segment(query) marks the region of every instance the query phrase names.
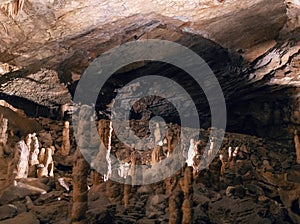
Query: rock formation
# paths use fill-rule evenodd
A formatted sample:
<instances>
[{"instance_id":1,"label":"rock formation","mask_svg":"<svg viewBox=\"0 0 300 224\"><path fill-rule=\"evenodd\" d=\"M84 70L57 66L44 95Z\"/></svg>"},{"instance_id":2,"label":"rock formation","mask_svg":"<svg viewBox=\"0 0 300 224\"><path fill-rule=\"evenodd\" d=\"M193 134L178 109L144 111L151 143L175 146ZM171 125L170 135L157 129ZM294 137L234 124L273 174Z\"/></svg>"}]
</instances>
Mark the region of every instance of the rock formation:
<instances>
[{"instance_id":1,"label":"rock formation","mask_svg":"<svg viewBox=\"0 0 300 224\"><path fill-rule=\"evenodd\" d=\"M12 184L13 181L17 179L26 178L28 177L29 162L29 158L30 152L27 146L23 140L17 143L15 147L15 152L12 160L9 166L8 174L8 178L7 179L9 184Z\"/></svg>"},{"instance_id":2,"label":"rock formation","mask_svg":"<svg viewBox=\"0 0 300 224\"><path fill-rule=\"evenodd\" d=\"M64 126L62 134L62 138L61 153L62 156L68 156L70 152L70 146L71 148L70 141L69 127L69 123L70 122L66 121L64 122Z\"/></svg>"},{"instance_id":3,"label":"rock formation","mask_svg":"<svg viewBox=\"0 0 300 224\"><path fill-rule=\"evenodd\" d=\"M89 165L83 157L79 149L78 147L74 155L74 162L72 174L73 182L73 193L72 214L71 212L72 223L77 224L83 223L87 223L86 219L87 203L88 205L87 199L88 201L88 191L87 178L89 170Z\"/></svg>"},{"instance_id":4,"label":"rock formation","mask_svg":"<svg viewBox=\"0 0 300 224\"><path fill-rule=\"evenodd\" d=\"M294 133L294 139L296 154L296 160L299 165L300 163L300 143L297 130L295 130Z\"/></svg>"},{"instance_id":5,"label":"rock formation","mask_svg":"<svg viewBox=\"0 0 300 224\"><path fill-rule=\"evenodd\" d=\"M36 133L32 133L34 134L29 134L26 138L26 144L30 151L29 162L29 177L36 177L37 173L37 167L36 167L39 163L38 156L39 158L39 143L38 139L36 135ZM30 138L31 140L28 139Z\"/></svg>"},{"instance_id":6,"label":"rock formation","mask_svg":"<svg viewBox=\"0 0 300 224\"><path fill-rule=\"evenodd\" d=\"M0 114L0 157L1 159L4 155L4 148L6 145L8 136L7 136L8 120L9 119L4 118L2 114Z\"/></svg>"},{"instance_id":7,"label":"rock formation","mask_svg":"<svg viewBox=\"0 0 300 224\"><path fill-rule=\"evenodd\" d=\"M184 197L182 207L182 224L188 224L193 223L193 169L192 171L193 168L189 166L186 166L184 170L184 175L182 180L181 181L181 187L184 194Z\"/></svg>"}]
</instances>

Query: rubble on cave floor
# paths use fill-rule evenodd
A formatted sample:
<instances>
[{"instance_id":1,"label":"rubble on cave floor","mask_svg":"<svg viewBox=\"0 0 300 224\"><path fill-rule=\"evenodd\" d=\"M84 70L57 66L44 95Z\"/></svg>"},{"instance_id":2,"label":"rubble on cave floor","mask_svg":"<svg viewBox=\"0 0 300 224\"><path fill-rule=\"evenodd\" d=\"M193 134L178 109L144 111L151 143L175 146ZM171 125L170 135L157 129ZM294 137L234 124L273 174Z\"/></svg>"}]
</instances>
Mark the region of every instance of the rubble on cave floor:
<instances>
[{"instance_id":1,"label":"rubble on cave floor","mask_svg":"<svg viewBox=\"0 0 300 224\"><path fill-rule=\"evenodd\" d=\"M18 220L25 220L29 223L68 223L71 219L80 221L82 217L89 223L230 223L234 222L245 223L299 223L300 173L300 166L297 162L294 144L287 145L269 140L247 135L232 133L225 133L225 137L221 147L208 167L195 174L192 167L184 167L180 169L172 176L159 182L140 186L134 186L118 183L111 180L104 182L102 175L89 168L88 164L84 164L78 153L74 164L72 159L76 148L71 122L69 133L66 129L66 122L41 118L35 118L36 122L42 126L42 130L25 136L14 136L19 130L13 129L8 125L6 133L7 138L1 161L0 223L18 223ZM129 166L129 173L131 172L130 164L148 164L153 166L160 163L164 158L164 147L168 147L168 141L164 141L161 152L157 147L141 154L133 151L127 148L116 149L113 145L118 145L117 139L112 138L112 153L118 156L122 155ZM209 130L199 130L203 142L208 142ZM65 133L69 135L70 151L66 153L67 142ZM127 184L136 175L126 177ZM88 178L84 178L84 173L88 174ZM43 170L41 175L39 169Z\"/></svg>"}]
</instances>

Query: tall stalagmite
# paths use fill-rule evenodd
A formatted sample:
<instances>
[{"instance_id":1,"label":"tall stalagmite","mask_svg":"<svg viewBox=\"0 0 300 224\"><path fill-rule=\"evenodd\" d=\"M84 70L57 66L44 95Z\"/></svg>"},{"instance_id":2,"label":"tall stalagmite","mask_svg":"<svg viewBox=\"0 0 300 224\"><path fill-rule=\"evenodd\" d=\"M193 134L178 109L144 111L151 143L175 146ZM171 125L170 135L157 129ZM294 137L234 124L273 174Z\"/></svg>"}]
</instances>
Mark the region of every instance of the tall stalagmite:
<instances>
[{"instance_id":1,"label":"tall stalagmite","mask_svg":"<svg viewBox=\"0 0 300 224\"><path fill-rule=\"evenodd\" d=\"M69 127L69 122L67 121L65 121L63 130L62 134L62 138L61 153L62 156L66 156L69 155L71 146L70 144Z\"/></svg>"},{"instance_id":2,"label":"tall stalagmite","mask_svg":"<svg viewBox=\"0 0 300 224\"><path fill-rule=\"evenodd\" d=\"M4 118L2 114L0 114L0 157L1 159L4 155L4 148L7 142L7 133L8 123L8 119Z\"/></svg>"}]
</instances>

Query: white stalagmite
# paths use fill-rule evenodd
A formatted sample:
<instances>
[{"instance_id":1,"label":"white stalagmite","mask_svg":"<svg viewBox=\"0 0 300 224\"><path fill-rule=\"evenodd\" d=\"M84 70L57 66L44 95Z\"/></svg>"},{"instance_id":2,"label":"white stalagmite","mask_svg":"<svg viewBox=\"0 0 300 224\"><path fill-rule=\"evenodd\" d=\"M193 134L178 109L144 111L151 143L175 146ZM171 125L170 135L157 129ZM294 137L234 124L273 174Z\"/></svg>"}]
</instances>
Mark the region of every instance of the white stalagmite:
<instances>
[{"instance_id":1,"label":"white stalagmite","mask_svg":"<svg viewBox=\"0 0 300 224\"><path fill-rule=\"evenodd\" d=\"M231 161L232 157L232 153L233 153L232 147L229 147L228 150L228 161Z\"/></svg>"},{"instance_id":2,"label":"white stalagmite","mask_svg":"<svg viewBox=\"0 0 300 224\"><path fill-rule=\"evenodd\" d=\"M112 140L111 142L112 136L112 130L113 132L112 122L110 121L109 125L109 129L108 144L107 148L106 159L108 167L107 173L108 174L104 175L104 181L107 181L110 177L112 172L111 163L110 153L111 151L111 146Z\"/></svg>"},{"instance_id":3,"label":"white stalagmite","mask_svg":"<svg viewBox=\"0 0 300 224\"><path fill-rule=\"evenodd\" d=\"M26 144L30 152L29 161L29 171L28 176L31 177L36 177L37 173L37 167L36 167L39 163L38 157L39 153L39 146L38 137L37 139L36 133L32 133L34 134L28 134L26 138Z\"/></svg>"},{"instance_id":4,"label":"white stalagmite","mask_svg":"<svg viewBox=\"0 0 300 224\"><path fill-rule=\"evenodd\" d=\"M69 127L69 122L67 121L65 121L63 130L62 134L62 138L61 153L62 156L68 156L70 152L71 145L70 144Z\"/></svg>"},{"instance_id":5,"label":"white stalagmite","mask_svg":"<svg viewBox=\"0 0 300 224\"><path fill-rule=\"evenodd\" d=\"M194 139L190 139L190 144L188 152L188 159L186 161L188 165L189 166L193 166L193 159L195 155L195 146Z\"/></svg>"}]
</instances>

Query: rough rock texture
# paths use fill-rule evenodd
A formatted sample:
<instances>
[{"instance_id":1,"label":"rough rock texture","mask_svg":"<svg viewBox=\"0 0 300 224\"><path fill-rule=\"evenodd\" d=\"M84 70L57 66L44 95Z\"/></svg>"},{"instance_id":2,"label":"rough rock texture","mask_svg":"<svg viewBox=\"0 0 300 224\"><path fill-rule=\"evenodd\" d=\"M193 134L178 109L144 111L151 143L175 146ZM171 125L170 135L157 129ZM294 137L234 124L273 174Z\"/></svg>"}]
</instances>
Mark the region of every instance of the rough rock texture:
<instances>
[{"instance_id":1,"label":"rough rock texture","mask_svg":"<svg viewBox=\"0 0 300 224\"><path fill-rule=\"evenodd\" d=\"M161 1L121 0L104 1L96 0L47 0L4 0L0 4L0 112L8 121L8 126L0 122L0 144L5 142L6 147L0 157L0 223L11 223L139 223L300 223L300 182L299 151L300 111L299 71L300 49L300 0L256 0L252 1L224 0L165 0ZM168 153L172 153L180 138L189 141L184 133L179 137L179 130L156 128L154 135L156 144L161 140L163 145L155 148L147 144L139 151L135 148L124 144L110 128L108 106L116 95L117 90L133 79L146 75L159 75L176 80L192 95L199 112L201 127L206 129L210 127L210 112L205 95L184 72L174 66L158 62L140 62L129 65L116 72L100 94L96 107L100 120L98 126L101 142L100 148L93 151L97 156L90 166L94 169L99 168L109 174L118 176L128 184L119 184L102 175L91 169L79 151L91 149L95 144L97 132L85 121L93 116L89 106L73 116L83 116L78 125L80 130L72 130L73 125L69 116L76 108L71 105L71 97L83 72L93 60L106 51L127 42L149 39L162 39L176 42L190 48L205 60L216 76L224 93L228 115L227 134L215 158L211 158L214 150L214 139L209 139L207 130L199 129L200 143L192 163L194 170L189 166L165 180L150 185L130 187L139 178L148 178L134 169L134 165L158 166ZM163 111L167 122L176 118L176 113L159 99L151 97L146 101L133 104L132 130L140 137L150 129L146 120L152 118L151 110ZM168 92L170 98L180 100L173 88L162 83L150 83ZM138 90L139 82L123 94L124 102L130 102L129 93L138 97L142 90ZM138 114L141 103L151 103L150 109ZM184 102L187 109L184 114L192 118L189 102ZM97 86L92 82L86 93L93 94ZM69 133L62 131L66 120L70 125ZM29 137L24 143L25 135L37 132L35 138ZM122 167L115 159L109 159L110 153L123 163ZM77 143L74 139L73 131L81 137ZM211 147L208 152L202 152L206 144ZM188 146L182 145L183 152L185 156ZM30 175L39 178L27 178L28 166ZM140 126L138 116L144 119ZM152 175L160 175L165 169ZM209 165L208 158L214 159ZM179 129L178 118L175 125Z\"/></svg>"},{"instance_id":2,"label":"rough rock texture","mask_svg":"<svg viewBox=\"0 0 300 224\"><path fill-rule=\"evenodd\" d=\"M70 146L71 148L70 141L70 136L69 123L67 120L64 124L64 126L62 136L63 137L62 142L61 151L61 155L65 156L69 155L70 151Z\"/></svg>"}]
</instances>

